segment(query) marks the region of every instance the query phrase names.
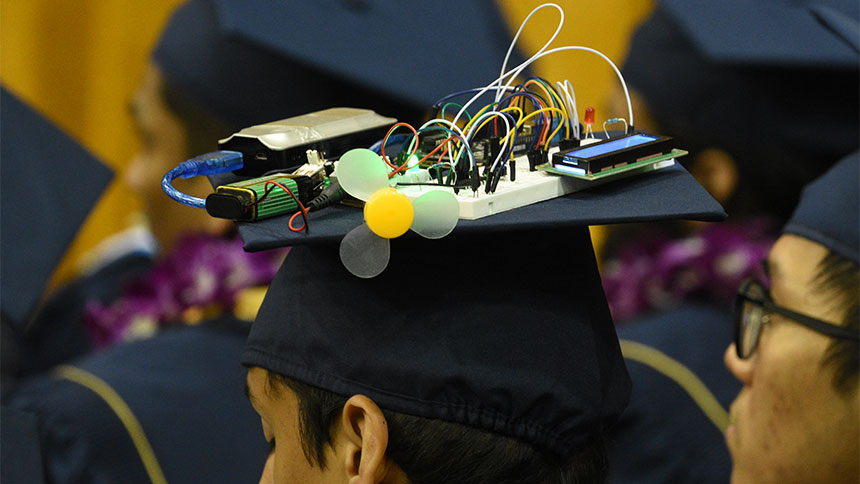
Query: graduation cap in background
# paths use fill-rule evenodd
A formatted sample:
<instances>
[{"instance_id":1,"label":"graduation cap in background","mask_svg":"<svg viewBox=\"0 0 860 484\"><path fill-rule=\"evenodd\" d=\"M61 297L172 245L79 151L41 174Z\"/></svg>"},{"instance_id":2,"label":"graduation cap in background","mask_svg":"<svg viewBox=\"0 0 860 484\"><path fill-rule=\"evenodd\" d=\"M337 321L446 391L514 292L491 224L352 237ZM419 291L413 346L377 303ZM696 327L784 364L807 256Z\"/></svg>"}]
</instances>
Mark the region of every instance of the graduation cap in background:
<instances>
[{"instance_id":1,"label":"graduation cap in background","mask_svg":"<svg viewBox=\"0 0 860 484\"><path fill-rule=\"evenodd\" d=\"M724 149L734 157L741 181L756 181L745 196L779 217L787 219L803 186L824 172L826 168L857 148L860 139L860 45L859 4L852 0L793 1L783 0L734 0L715 2L700 0L663 0L634 34L628 55L622 69L631 87L642 95L661 132L668 133L692 153L710 147Z\"/></svg>"},{"instance_id":2,"label":"graduation cap in background","mask_svg":"<svg viewBox=\"0 0 860 484\"><path fill-rule=\"evenodd\" d=\"M800 203L789 221L783 229L783 233L795 234L820 244L842 257L856 264L860 263L860 201L860 152L854 152L835 165L823 175L806 187L803 192Z\"/></svg>"},{"instance_id":3,"label":"graduation cap in background","mask_svg":"<svg viewBox=\"0 0 860 484\"><path fill-rule=\"evenodd\" d=\"M111 179L112 173L76 142L8 91L3 86L0 90L0 132L3 138L0 144L0 162L3 166L0 181L0 246L3 252L0 267L0 310L4 332L4 378L14 364L14 353L9 346L12 335L6 333L6 329L23 332L35 311L47 282L86 217ZM2 482L44 482L36 415L28 412L3 406L2 411Z\"/></svg>"},{"instance_id":4,"label":"graduation cap in background","mask_svg":"<svg viewBox=\"0 0 860 484\"><path fill-rule=\"evenodd\" d=\"M780 0L736 0L720 2L665 0L660 5L704 55L717 62L771 66L805 66L827 68L857 67L860 36L858 24L858 11L860 7L857 2L841 0L792 1Z\"/></svg>"},{"instance_id":5,"label":"graduation cap in background","mask_svg":"<svg viewBox=\"0 0 860 484\"><path fill-rule=\"evenodd\" d=\"M382 114L416 122L437 99L452 92L484 86L497 76L512 38L493 1L483 0L472 2L451 2L446 6L427 2L367 1L277 1L193 0L179 7L168 22L153 53L153 60L160 68L167 82L210 115L233 130L337 106L370 108ZM508 66L516 65L524 59L514 49Z\"/></svg>"},{"instance_id":6,"label":"graduation cap in background","mask_svg":"<svg viewBox=\"0 0 860 484\"><path fill-rule=\"evenodd\" d=\"M0 245L2 249L2 263L0 269L2 284L2 318L19 330L23 330L36 308L47 282L78 230L112 178L112 172L76 142L4 88L0 94L0 131L4 140L0 145L0 161L2 165L0 196Z\"/></svg>"}]
</instances>

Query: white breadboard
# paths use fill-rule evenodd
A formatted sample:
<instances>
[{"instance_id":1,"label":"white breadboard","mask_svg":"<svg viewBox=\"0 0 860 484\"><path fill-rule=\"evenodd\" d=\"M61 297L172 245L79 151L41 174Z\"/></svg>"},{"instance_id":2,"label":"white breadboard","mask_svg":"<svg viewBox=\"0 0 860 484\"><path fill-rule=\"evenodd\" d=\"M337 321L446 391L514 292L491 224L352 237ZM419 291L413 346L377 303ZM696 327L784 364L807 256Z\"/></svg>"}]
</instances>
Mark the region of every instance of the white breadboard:
<instances>
[{"instance_id":1,"label":"white breadboard","mask_svg":"<svg viewBox=\"0 0 860 484\"><path fill-rule=\"evenodd\" d=\"M485 194L483 184L475 194L470 189L462 190L456 195L460 206L460 219L473 220L558 197L592 186L600 185L602 181L587 181L577 178L554 175L541 170L529 172L528 158L524 155L516 158L516 180L511 182L507 176L500 180L494 193ZM429 186L401 186L397 189L412 200L431 190L451 190ZM652 165L650 169L659 169L674 164L674 160L668 160ZM553 148L549 152L549 158L559 148Z\"/></svg>"}]
</instances>

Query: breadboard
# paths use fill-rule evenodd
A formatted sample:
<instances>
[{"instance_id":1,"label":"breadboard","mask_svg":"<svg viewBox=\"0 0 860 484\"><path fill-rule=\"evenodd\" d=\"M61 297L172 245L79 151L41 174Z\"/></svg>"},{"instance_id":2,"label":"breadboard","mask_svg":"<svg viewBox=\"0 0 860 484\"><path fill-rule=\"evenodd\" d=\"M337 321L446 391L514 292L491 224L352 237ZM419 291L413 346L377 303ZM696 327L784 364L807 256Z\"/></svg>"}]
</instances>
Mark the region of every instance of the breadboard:
<instances>
[{"instance_id":1,"label":"breadboard","mask_svg":"<svg viewBox=\"0 0 860 484\"><path fill-rule=\"evenodd\" d=\"M667 167L675 164L672 158L625 171L617 176L591 180L583 178L551 174L544 170L530 171L527 156L515 157L516 165L516 176L513 182L507 176L500 180L494 193L486 194L482 185L476 193L469 190L460 190L456 196L460 206L460 219L474 220L554 198L620 178ZM398 190L412 200L432 190L451 190L443 187L423 186L399 186ZM549 158L558 148L552 148L549 153Z\"/></svg>"}]
</instances>

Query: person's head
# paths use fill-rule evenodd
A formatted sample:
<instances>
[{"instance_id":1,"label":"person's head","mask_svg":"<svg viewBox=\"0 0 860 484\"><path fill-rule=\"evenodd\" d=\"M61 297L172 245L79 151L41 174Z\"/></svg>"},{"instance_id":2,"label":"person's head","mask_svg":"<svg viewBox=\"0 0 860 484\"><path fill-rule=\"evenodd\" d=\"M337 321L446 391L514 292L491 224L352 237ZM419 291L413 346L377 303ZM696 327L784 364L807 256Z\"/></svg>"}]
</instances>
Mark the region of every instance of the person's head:
<instances>
[{"instance_id":1,"label":"person's head","mask_svg":"<svg viewBox=\"0 0 860 484\"><path fill-rule=\"evenodd\" d=\"M247 342L241 361L249 367L248 390L263 421L266 437L277 442L270 466L279 482L291 482L292 472L307 472L322 482L346 482L345 476L359 471L356 482L384 482L381 477L405 478L414 483L477 483L600 482L607 469L601 435L625 407L630 383L600 284L588 233L584 227L528 230L509 228L505 233L490 229L433 240L405 237L391 241L391 261L381 274L368 280L353 276L340 261L339 244L322 240L310 245L294 246L268 291ZM575 274L575 285L551 283L536 254L566 253L552 265L561 274ZM513 273L518 281L546 281L539 290L523 292L521 284L504 280ZM467 271L468 287L462 285L460 267ZM362 464L377 471L361 477ZM467 265L480 259L480 268L472 272ZM512 247L524 247L521 253L511 253ZM416 267L416 256L428 260Z\"/></svg>"},{"instance_id":2,"label":"person's head","mask_svg":"<svg viewBox=\"0 0 860 484\"><path fill-rule=\"evenodd\" d=\"M258 367L249 369L246 390L256 411L260 414L264 434L273 446L261 483L309 482L332 483L343 482L368 483L468 483L472 484L527 483L592 483L604 481L609 466L603 439L598 435L570 456L562 457L518 439L453 422L418 417L381 408L371 398L358 394L347 397L296 381Z\"/></svg>"},{"instance_id":3,"label":"person's head","mask_svg":"<svg viewBox=\"0 0 860 484\"><path fill-rule=\"evenodd\" d=\"M124 181L140 198L151 229L163 250L170 250L174 242L183 234L202 232L215 235L226 233L232 227L229 221L208 216L204 211L180 204L165 195L161 188L160 180L167 172L178 164L198 154L215 151L217 140L229 134L226 128L190 103L166 83L158 65L150 64L130 104L131 111L141 142L141 147L130 162L124 174ZM182 192L197 197L204 197L211 192L211 186L204 176L187 179L178 179L173 184Z\"/></svg>"},{"instance_id":4,"label":"person's head","mask_svg":"<svg viewBox=\"0 0 860 484\"><path fill-rule=\"evenodd\" d=\"M191 157L216 150L219 140L247 127L338 106L366 107L385 115L411 120L420 119L424 111L415 103L355 82L347 77L323 71L237 37L227 30L213 0L191 0L178 8L163 31L153 52L151 61L130 104L132 114L142 142L141 149L130 162L124 174L125 183L140 196L152 230L163 248L169 249L179 236L189 232L224 233L230 229L230 222L208 216L205 211L178 204L162 192L159 182L166 172ZM174 180L176 188L195 197L205 198L213 190L205 177Z\"/></svg>"},{"instance_id":5,"label":"person's head","mask_svg":"<svg viewBox=\"0 0 860 484\"><path fill-rule=\"evenodd\" d=\"M747 282L740 290L736 312L737 338L725 353L726 366L745 385L731 407L731 423L725 437L733 459L732 482L796 482L838 483L854 481L860 472L860 397L858 375L860 320L860 273L858 269L858 158L856 153L805 190L800 205L771 251L766 263L769 282Z\"/></svg>"}]
</instances>

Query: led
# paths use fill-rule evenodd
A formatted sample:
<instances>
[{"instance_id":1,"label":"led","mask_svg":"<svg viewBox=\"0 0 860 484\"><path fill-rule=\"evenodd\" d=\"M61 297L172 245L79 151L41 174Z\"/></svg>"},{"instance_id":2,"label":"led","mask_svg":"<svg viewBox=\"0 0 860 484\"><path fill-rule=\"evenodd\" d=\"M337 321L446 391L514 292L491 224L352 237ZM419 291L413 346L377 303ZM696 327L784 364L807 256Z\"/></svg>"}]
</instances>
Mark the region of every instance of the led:
<instances>
[{"instance_id":1,"label":"led","mask_svg":"<svg viewBox=\"0 0 860 484\"><path fill-rule=\"evenodd\" d=\"M587 107L585 113L584 123L588 126L590 126L594 124L595 120L595 109L592 107Z\"/></svg>"}]
</instances>

